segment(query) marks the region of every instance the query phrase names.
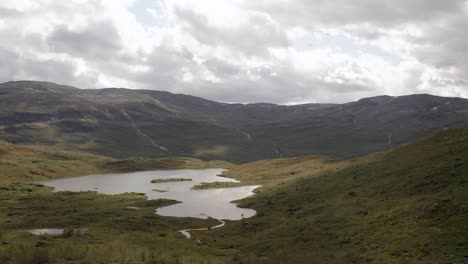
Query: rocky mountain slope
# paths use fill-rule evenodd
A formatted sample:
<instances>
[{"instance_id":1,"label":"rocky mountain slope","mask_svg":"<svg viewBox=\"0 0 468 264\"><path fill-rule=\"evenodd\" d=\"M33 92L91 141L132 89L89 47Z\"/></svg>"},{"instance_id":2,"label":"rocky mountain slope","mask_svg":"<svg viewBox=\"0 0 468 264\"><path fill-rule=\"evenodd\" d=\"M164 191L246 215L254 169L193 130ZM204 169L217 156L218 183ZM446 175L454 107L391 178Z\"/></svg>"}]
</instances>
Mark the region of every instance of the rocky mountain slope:
<instances>
[{"instance_id":1,"label":"rocky mountain slope","mask_svg":"<svg viewBox=\"0 0 468 264\"><path fill-rule=\"evenodd\" d=\"M0 84L0 139L16 144L28 144L54 146L71 150L78 150L120 158L133 157L188 156L206 159L220 159L239 162L278 157L285 157L312 154L327 154L340 159L387 149L406 143L444 128L468 125L468 99L448 98L426 95L414 95L397 97L381 96L344 104L309 104L288 106L269 104L231 104L215 102L192 96L158 91L121 89L82 89L43 82L20 81Z\"/></svg>"}]
</instances>

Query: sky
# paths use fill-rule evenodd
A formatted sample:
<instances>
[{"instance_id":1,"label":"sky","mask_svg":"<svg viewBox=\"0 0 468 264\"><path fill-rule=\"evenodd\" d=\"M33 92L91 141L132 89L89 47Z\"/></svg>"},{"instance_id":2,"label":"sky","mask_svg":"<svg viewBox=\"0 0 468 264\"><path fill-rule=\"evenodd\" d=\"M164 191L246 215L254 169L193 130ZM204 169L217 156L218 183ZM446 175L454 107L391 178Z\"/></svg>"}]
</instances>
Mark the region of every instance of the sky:
<instances>
[{"instance_id":1,"label":"sky","mask_svg":"<svg viewBox=\"0 0 468 264\"><path fill-rule=\"evenodd\" d=\"M257 0L66 0L1 0L0 8L0 82L19 80L40 80L86 88L120 87L135 89L150 89L189 94L223 102L266 102L282 104L314 103L340 103L383 94L395 96L418 93L468 98L468 38L466 34L468 26L468 0Z\"/></svg>"}]
</instances>

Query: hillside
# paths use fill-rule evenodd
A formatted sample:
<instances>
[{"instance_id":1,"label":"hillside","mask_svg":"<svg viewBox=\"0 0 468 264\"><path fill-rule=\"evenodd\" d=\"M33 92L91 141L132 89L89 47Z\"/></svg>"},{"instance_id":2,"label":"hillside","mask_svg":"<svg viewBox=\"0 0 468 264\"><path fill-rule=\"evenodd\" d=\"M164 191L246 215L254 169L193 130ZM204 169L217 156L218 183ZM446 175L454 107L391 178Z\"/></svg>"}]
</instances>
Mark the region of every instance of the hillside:
<instances>
[{"instance_id":1,"label":"hillside","mask_svg":"<svg viewBox=\"0 0 468 264\"><path fill-rule=\"evenodd\" d=\"M55 148L35 146L19 146L0 141L0 184L8 184L16 182L30 182L54 178L59 178L104 173L136 171L140 170L157 169L200 169L214 167L229 167L230 163L219 161L206 162L191 158L157 158L151 159L137 158L125 159L121 160L112 158L74 151L66 151Z\"/></svg>"},{"instance_id":2,"label":"hillside","mask_svg":"<svg viewBox=\"0 0 468 264\"><path fill-rule=\"evenodd\" d=\"M270 187L261 189L256 196L242 201L241 205L258 210L258 217L230 223L225 228L195 234L209 247L238 249L237 259L241 262L288 263L466 263L468 256L468 230L466 224L468 220L468 127L445 131L412 144L406 145L389 152L379 153L340 163L320 162L321 158L313 157L261 161L262 167L258 163L246 164L232 168L227 175L260 182L278 182Z\"/></svg>"},{"instance_id":3,"label":"hillside","mask_svg":"<svg viewBox=\"0 0 468 264\"><path fill-rule=\"evenodd\" d=\"M468 125L468 100L459 98L446 98L427 95L416 95L396 97L384 96L369 98L346 104L311 104L287 106L268 104L229 104L215 102L187 95L181 95L158 91L119 89L82 89L50 83L21 81L0 84L0 138L13 144L53 146L61 149L76 150L117 158L182 156L243 162L271 158L323 154L338 158L347 158L384 150L421 138L443 128Z\"/></svg>"},{"instance_id":4,"label":"hillside","mask_svg":"<svg viewBox=\"0 0 468 264\"><path fill-rule=\"evenodd\" d=\"M198 168L230 165L225 163L207 163L192 159L141 159L117 160L80 153L61 151L38 147L22 147L4 143L0 145L1 160L0 207L0 262L5 263L40 263L46 261L62 263L103 262L166 263L466 263L468 245L466 224L468 220L467 185L468 127L447 130L417 142L402 146L393 150L344 161L335 161L324 156L312 156L264 160L230 167L225 176L238 178L245 184L263 184L255 196L242 200L240 205L257 210L256 217L230 222L220 229L193 232L194 240L187 239L177 231L183 228L213 226L217 221L187 218L165 217L154 214L154 209L175 202L170 200L146 200L139 194L103 195L92 192L51 192L50 188L29 182L45 178L71 176L76 172L141 170L147 168ZM26 233L27 229L50 226L77 227L89 227L94 231L85 235L43 236L36 237ZM12 163L16 169L8 170ZM63 171L52 172L61 167Z\"/></svg>"}]
</instances>

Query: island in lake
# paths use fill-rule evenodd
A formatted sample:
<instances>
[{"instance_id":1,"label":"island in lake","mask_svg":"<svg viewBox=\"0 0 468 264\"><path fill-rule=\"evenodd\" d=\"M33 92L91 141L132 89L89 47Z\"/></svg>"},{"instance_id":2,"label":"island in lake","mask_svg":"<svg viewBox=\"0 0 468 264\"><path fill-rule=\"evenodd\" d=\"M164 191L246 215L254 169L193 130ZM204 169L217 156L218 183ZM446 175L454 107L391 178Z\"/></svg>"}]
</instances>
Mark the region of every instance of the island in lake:
<instances>
[{"instance_id":1,"label":"island in lake","mask_svg":"<svg viewBox=\"0 0 468 264\"><path fill-rule=\"evenodd\" d=\"M151 180L151 183L162 183L175 182L192 181L192 179L188 178L164 178L162 179L155 179Z\"/></svg>"}]
</instances>

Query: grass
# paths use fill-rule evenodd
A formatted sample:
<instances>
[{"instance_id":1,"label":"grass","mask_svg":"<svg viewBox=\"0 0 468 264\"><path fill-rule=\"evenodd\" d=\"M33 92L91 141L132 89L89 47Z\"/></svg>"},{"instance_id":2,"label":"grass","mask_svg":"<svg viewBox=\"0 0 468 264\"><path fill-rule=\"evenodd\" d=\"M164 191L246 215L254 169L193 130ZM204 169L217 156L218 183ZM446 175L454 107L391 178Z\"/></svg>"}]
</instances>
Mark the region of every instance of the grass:
<instances>
[{"instance_id":1,"label":"grass","mask_svg":"<svg viewBox=\"0 0 468 264\"><path fill-rule=\"evenodd\" d=\"M92 192L51 192L49 188L37 184L18 183L1 186L0 193L1 200L0 209L0 263L45 263L43 262L33 262L46 257L52 263L68 262L73 263L103 262L130 263L204 263L210 261L215 264L217 259L229 258L233 250L218 250L199 246L193 241L185 238L177 231L184 228L198 228L215 225L218 221L211 219L198 219L157 216L154 212L155 208L176 203L170 200L147 200L139 194L103 195ZM26 231L37 228L89 228L89 232L82 234L71 234L67 236L34 236ZM128 207L136 207L140 210L127 210Z\"/></svg>"},{"instance_id":2,"label":"grass","mask_svg":"<svg viewBox=\"0 0 468 264\"><path fill-rule=\"evenodd\" d=\"M242 164L237 166L229 167L229 170L223 171L221 176L238 179L243 184L259 185L257 184L263 185L263 190L269 189L273 186L277 186L285 183L289 181L303 177L313 177L321 175L323 172L331 170L339 170L351 164L354 161L347 161L337 162L325 156L303 156L305 157L286 158L267 160L262 160L250 163Z\"/></svg>"},{"instance_id":3,"label":"grass","mask_svg":"<svg viewBox=\"0 0 468 264\"><path fill-rule=\"evenodd\" d=\"M233 168L226 174L239 179L250 179L252 184L263 182L268 185L259 191L256 196L241 201L241 206L253 208L258 212L256 217L228 223L224 228L194 235L211 247L223 249L233 248L237 250L240 261L248 262L283 263L463 263L467 262L468 242L468 198L468 128L447 130L418 142L400 147L390 152L380 153L348 161L327 164L327 159L320 162L312 157L263 161L256 164L248 164ZM294 172L293 180L287 176Z\"/></svg>"},{"instance_id":4,"label":"grass","mask_svg":"<svg viewBox=\"0 0 468 264\"><path fill-rule=\"evenodd\" d=\"M156 189L151 190L157 192L161 193L168 192L168 190Z\"/></svg>"},{"instance_id":5,"label":"grass","mask_svg":"<svg viewBox=\"0 0 468 264\"><path fill-rule=\"evenodd\" d=\"M245 185L244 183L236 182L221 182L218 181L214 182L204 182L200 184L194 186L190 189L199 190L216 188L227 188L244 186Z\"/></svg>"},{"instance_id":6,"label":"grass","mask_svg":"<svg viewBox=\"0 0 468 264\"><path fill-rule=\"evenodd\" d=\"M33 182L46 179L68 177L89 174L154 169L198 169L229 166L231 164L216 161L206 162L190 158L171 158L145 159L141 158L120 160L77 152L62 151L52 148L17 146L0 141L0 263L177 263L217 263L221 260L229 259L233 250L218 250L199 246L194 242L183 237L177 230L188 228L198 228L215 225L218 221L211 219L200 219L165 217L158 216L153 212L156 208L177 202L170 200L147 200L139 194L103 195L92 192L52 192L52 189ZM26 231L40 228L89 228L89 232L81 235L59 236L34 236ZM129 210L129 208L138 208L138 210Z\"/></svg>"},{"instance_id":7,"label":"grass","mask_svg":"<svg viewBox=\"0 0 468 264\"><path fill-rule=\"evenodd\" d=\"M347 161L336 161L320 156L311 156L260 161L236 166L230 165L223 175L241 180L242 184L262 184L255 196L239 201L240 206L256 209L258 216L238 221L228 221L223 228L194 232L192 241L185 238L176 230L216 225L216 220L162 217L154 214L154 208L176 202L168 200L147 201L141 195L131 194L109 196L90 192L51 192L49 188L29 182L41 178L71 176L82 166L84 171L121 171L160 167L164 168L207 167L224 163L220 162L207 163L190 159L159 160L143 159L121 161L100 157L86 159L78 154L61 154L59 159L56 153L34 148L0 149L1 167L10 162L18 164L10 173L1 175L0 196L0 263L42 263L46 261L60 263L97 263L101 262L130 263L466 263L468 248L468 193L468 127L445 131L412 144L405 145L388 152L378 153ZM33 236L23 230L52 227L59 228L90 228L89 233L67 237ZM63 175L46 172L50 168L63 167L72 169ZM49 166L38 166L42 163L25 162L31 159L45 160ZM234 183L213 183L196 188L205 188ZM32 169L45 174L21 174ZM140 210L127 210L135 206ZM203 244L194 243L198 238Z\"/></svg>"},{"instance_id":8,"label":"grass","mask_svg":"<svg viewBox=\"0 0 468 264\"><path fill-rule=\"evenodd\" d=\"M192 158L157 158L153 159L147 158L136 158L120 160L81 152L76 152L66 151L54 148L49 148L33 146L20 146L7 143L0 141L0 184L5 183L10 183L19 181L24 182L31 182L55 178L59 178L103 173L122 172L129 172L141 170L162 169L201 169L218 167L219 168L230 168L232 164L222 161L203 161Z\"/></svg>"},{"instance_id":9,"label":"grass","mask_svg":"<svg viewBox=\"0 0 468 264\"><path fill-rule=\"evenodd\" d=\"M151 180L151 183L162 183L177 182L192 181L192 179L188 178L168 178L166 179L155 179Z\"/></svg>"}]
</instances>

